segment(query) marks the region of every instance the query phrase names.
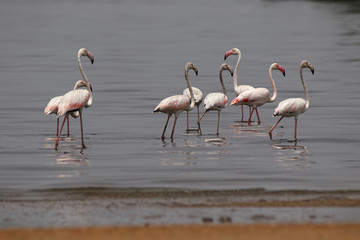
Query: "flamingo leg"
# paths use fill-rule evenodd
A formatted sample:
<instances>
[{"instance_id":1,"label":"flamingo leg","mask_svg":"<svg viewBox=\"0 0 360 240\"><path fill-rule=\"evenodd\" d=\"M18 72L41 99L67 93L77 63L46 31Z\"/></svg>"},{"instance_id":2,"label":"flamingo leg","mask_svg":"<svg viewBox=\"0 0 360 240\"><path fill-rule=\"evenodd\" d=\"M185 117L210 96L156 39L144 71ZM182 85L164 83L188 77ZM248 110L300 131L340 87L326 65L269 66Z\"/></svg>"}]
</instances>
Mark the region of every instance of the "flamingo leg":
<instances>
[{"instance_id":1,"label":"flamingo leg","mask_svg":"<svg viewBox=\"0 0 360 240\"><path fill-rule=\"evenodd\" d=\"M297 141L297 117L293 117L295 118L295 125L294 136L294 140Z\"/></svg>"},{"instance_id":2,"label":"flamingo leg","mask_svg":"<svg viewBox=\"0 0 360 240\"><path fill-rule=\"evenodd\" d=\"M58 148L58 145L61 133L66 119L68 117L67 114L64 118L63 122L60 129L60 133L59 131L57 137L55 144L55 150L59 149Z\"/></svg>"},{"instance_id":3,"label":"flamingo leg","mask_svg":"<svg viewBox=\"0 0 360 240\"><path fill-rule=\"evenodd\" d=\"M170 139L171 138L172 141L173 139L173 135L174 133L177 120L178 117L175 116L174 124L173 127L171 135Z\"/></svg>"},{"instance_id":4,"label":"flamingo leg","mask_svg":"<svg viewBox=\"0 0 360 240\"><path fill-rule=\"evenodd\" d=\"M58 136L59 128L59 118L57 118L57 129L56 136Z\"/></svg>"},{"instance_id":5,"label":"flamingo leg","mask_svg":"<svg viewBox=\"0 0 360 240\"><path fill-rule=\"evenodd\" d=\"M258 113L257 106L255 109L257 116L258 120L258 124L260 124L261 123L260 118ZM249 121L251 120L250 118Z\"/></svg>"},{"instance_id":6,"label":"flamingo leg","mask_svg":"<svg viewBox=\"0 0 360 240\"><path fill-rule=\"evenodd\" d=\"M69 118L67 118L67 135L69 138Z\"/></svg>"},{"instance_id":7,"label":"flamingo leg","mask_svg":"<svg viewBox=\"0 0 360 240\"><path fill-rule=\"evenodd\" d=\"M243 105L241 105L241 116L242 116L241 121L242 123L244 115L243 114Z\"/></svg>"},{"instance_id":8,"label":"flamingo leg","mask_svg":"<svg viewBox=\"0 0 360 240\"><path fill-rule=\"evenodd\" d=\"M80 108L79 113L80 117L81 131L81 136L82 144L82 148L86 148L85 143L84 145L83 132L82 115L82 112Z\"/></svg>"},{"instance_id":9,"label":"flamingo leg","mask_svg":"<svg viewBox=\"0 0 360 240\"><path fill-rule=\"evenodd\" d=\"M165 138L165 132L170 118L172 114L168 114L168 116L163 132L161 138L163 141Z\"/></svg>"},{"instance_id":10,"label":"flamingo leg","mask_svg":"<svg viewBox=\"0 0 360 240\"><path fill-rule=\"evenodd\" d=\"M251 114L251 107L249 105L249 114ZM250 117L250 121L251 123L251 119Z\"/></svg>"},{"instance_id":11,"label":"flamingo leg","mask_svg":"<svg viewBox=\"0 0 360 240\"><path fill-rule=\"evenodd\" d=\"M187 110L187 130L189 130L189 112Z\"/></svg>"},{"instance_id":12,"label":"flamingo leg","mask_svg":"<svg viewBox=\"0 0 360 240\"><path fill-rule=\"evenodd\" d=\"M268 131L271 141L272 139L272 132L276 127L281 120L282 120L284 116L282 116L274 125L269 131L269 133Z\"/></svg>"},{"instance_id":13,"label":"flamingo leg","mask_svg":"<svg viewBox=\"0 0 360 240\"><path fill-rule=\"evenodd\" d=\"M218 113L218 117L217 130L217 137L219 134L219 126L220 118L220 114L221 110L219 110Z\"/></svg>"},{"instance_id":14,"label":"flamingo leg","mask_svg":"<svg viewBox=\"0 0 360 240\"><path fill-rule=\"evenodd\" d=\"M201 127L200 126L200 122L201 120L208 111L209 110L205 110L205 111L197 121L199 130L199 135L202 135Z\"/></svg>"},{"instance_id":15,"label":"flamingo leg","mask_svg":"<svg viewBox=\"0 0 360 240\"><path fill-rule=\"evenodd\" d=\"M250 125L250 121L253 113L255 109L254 107L250 113L249 120L248 121L248 125Z\"/></svg>"}]
</instances>

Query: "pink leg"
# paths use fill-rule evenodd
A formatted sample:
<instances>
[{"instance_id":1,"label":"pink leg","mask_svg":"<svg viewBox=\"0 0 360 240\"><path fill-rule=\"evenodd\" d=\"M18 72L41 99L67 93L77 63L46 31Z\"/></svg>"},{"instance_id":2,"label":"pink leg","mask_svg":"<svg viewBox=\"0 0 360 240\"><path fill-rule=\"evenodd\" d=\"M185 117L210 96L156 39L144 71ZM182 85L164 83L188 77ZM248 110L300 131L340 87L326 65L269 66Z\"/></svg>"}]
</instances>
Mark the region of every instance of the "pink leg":
<instances>
[{"instance_id":1,"label":"pink leg","mask_svg":"<svg viewBox=\"0 0 360 240\"><path fill-rule=\"evenodd\" d=\"M272 139L272 132L276 127L278 124L283 118L283 115L274 125L269 131L269 133L268 131L271 141Z\"/></svg>"},{"instance_id":2,"label":"pink leg","mask_svg":"<svg viewBox=\"0 0 360 240\"><path fill-rule=\"evenodd\" d=\"M64 125L65 121L68 116L66 115L64 118L62 125L60 129L60 131L57 136L57 138L55 144L55 150L57 150L58 149L59 139Z\"/></svg>"},{"instance_id":3,"label":"pink leg","mask_svg":"<svg viewBox=\"0 0 360 240\"><path fill-rule=\"evenodd\" d=\"M83 132L82 115L82 111L80 109L79 113L80 117L81 131L81 136L82 144L82 148L86 148L85 143L84 145Z\"/></svg>"},{"instance_id":4,"label":"pink leg","mask_svg":"<svg viewBox=\"0 0 360 240\"><path fill-rule=\"evenodd\" d=\"M260 124L260 118L258 113L257 106L255 109L257 116L258 120L258 124ZM250 118L250 120L251 120L251 119Z\"/></svg>"},{"instance_id":5,"label":"pink leg","mask_svg":"<svg viewBox=\"0 0 360 240\"><path fill-rule=\"evenodd\" d=\"M249 116L251 113L251 107L249 105ZM251 119L250 117L250 121L251 123Z\"/></svg>"},{"instance_id":6,"label":"pink leg","mask_svg":"<svg viewBox=\"0 0 360 240\"><path fill-rule=\"evenodd\" d=\"M57 118L57 129L56 136L58 136L59 128L59 118Z\"/></svg>"},{"instance_id":7,"label":"pink leg","mask_svg":"<svg viewBox=\"0 0 360 240\"><path fill-rule=\"evenodd\" d=\"M174 133L177 120L178 117L175 116L174 124L173 127L171 135L170 139L171 138L172 141L173 139L173 135Z\"/></svg>"},{"instance_id":8,"label":"pink leg","mask_svg":"<svg viewBox=\"0 0 360 240\"><path fill-rule=\"evenodd\" d=\"M253 108L250 114L248 122L248 125L250 125L250 121L253 113L255 109L256 108Z\"/></svg>"},{"instance_id":9,"label":"pink leg","mask_svg":"<svg viewBox=\"0 0 360 240\"><path fill-rule=\"evenodd\" d=\"M69 118L67 118L67 135L69 138Z\"/></svg>"},{"instance_id":10,"label":"pink leg","mask_svg":"<svg viewBox=\"0 0 360 240\"><path fill-rule=\"evenodd\" d=\"M189 112L187 110L187 130L189 130Z\"/></svg>"},{"instance_id":11,"label":"pink leg","mask_svg":"<svg viewBox=\"0 0 360 240\"><path fill-rule=\"evenodd\" d=\"M241 123L243 120L243 116L244 118L243 111L243 105L241 105L241 116L242 114Z\"/></svg>"},{"instance_id":12,"label":"pink leg","mask_svg":"<svg viewBox=\"0 0 360 240\"><path fill-rule=\"evenodd\" d=\"M165 132L170 118L172 114L168 114L168 116L163 132L161 138L163 141L165 138Z\"/></svg>"}]
</instances>

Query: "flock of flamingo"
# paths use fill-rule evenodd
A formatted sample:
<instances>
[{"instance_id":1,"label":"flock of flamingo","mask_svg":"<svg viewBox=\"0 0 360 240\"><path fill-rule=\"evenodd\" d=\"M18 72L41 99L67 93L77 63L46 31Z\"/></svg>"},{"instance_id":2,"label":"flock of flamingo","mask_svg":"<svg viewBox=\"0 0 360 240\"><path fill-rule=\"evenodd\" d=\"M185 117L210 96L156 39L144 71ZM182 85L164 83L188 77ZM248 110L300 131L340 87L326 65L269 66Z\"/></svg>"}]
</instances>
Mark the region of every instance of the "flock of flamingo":
<instances>
[{"instance_id":1,"label":"flock of flamingo","mask_svg":"<svg viewBox=\"0 0 360 240\"><path fill-rule=\"evenodd\" d=\"M202 135L200 123L201 119L210 111L218 111L217 131L217 135L219 135L220 114L222 109L226 107L228 101L226 89L223 81L222 74L224 70L229 71L234 81L234 90L236 98L230 102L230 106L241 105L241 121L243 121L244 115L243 105L249 106L249 118L247 122L250 126L252 116L255 110L258 121L260 125L260 118L257 108L267 103L276 101L277 95L277 89L272 74L272 70L279 70L285 77L285 69L277 63L270 64L269 75L273 90L272 97L269 90L261 87L255 88L249 85L238 85L237 74L241 58L241 53L239 49L233 48L225 53L224 61L231 55L238 55L235 71L230 65L223 63L220 67L219 77L221 86L223 92L209 93L204 100L204 112L200 117L200 112L199 107L203 100L203 95L201 90L192 86L189 79L189 71L192 69L198 76L198 69L195 64L188 62L185 66L185 78L187 86L182 95L176 95L165 98L157 105L153 112L161 112L168 115L161 137L164 141L166 129L170 118L174 113L175 117L170 139L173 139L176 123L179 116L183 111L187 111L187 130L189 130L189 113L196 105L198 118L197 123L198 127L197 131ZM83 80L78 80L72 90L63 95L52 98L47 105L44 111L46 115L53 114L57 114L57 137L55 143L55 149L57 151L62 130L67 120L67 134L69 137L69 114L74 118L80 117L81 137L82 148L85 148L83 135L82 112L84 107L87 108L91 106L93 101L92 92L92 88L84 72L81 62L81 57L84 56L88 57L93 65L94 57L86 48L81 48L78 52L77 58L79 67ZM268 132L271 140L273 131L281 120L285 117L294 117L295 121L294 139L297 140L297 122L298 116L309 108L310 101L307 87L303 78L303 68L309 68L314 75L314 67L310 62L303 60L300 64L300 77L305 93L305 99L299 98L291 98L281 101L275 110L273 116L282 116L271 128ZM59 117L64 116L63 122L59 132Z\"/></svg>"}]
</instances>

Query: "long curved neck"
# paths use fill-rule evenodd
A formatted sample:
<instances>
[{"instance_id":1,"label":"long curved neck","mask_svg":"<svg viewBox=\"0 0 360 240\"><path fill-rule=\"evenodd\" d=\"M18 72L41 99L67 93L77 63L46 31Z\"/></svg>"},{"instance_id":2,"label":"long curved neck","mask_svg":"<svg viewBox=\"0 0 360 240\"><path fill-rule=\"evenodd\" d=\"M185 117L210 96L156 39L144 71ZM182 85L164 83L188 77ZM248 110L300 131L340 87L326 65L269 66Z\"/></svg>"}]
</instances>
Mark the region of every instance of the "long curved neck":
<instances>
[{"instance_id":1,"label":"long curved neck","mask_svg":"<svg viewBox=\"0 0 360 240\"><path fill-rule=\"evenodd\" d=\"M273 95L270 100L269 102L274 102L276 100L277 96L277 91L275 83L272 76L272 67L270 67L269 70L269 75L270 79L273 89Z\"/></svg>"},{"instance_id":2,"label":"long curved neck","mask_svg":"<svg viewBox=\"0 0 360 240\"><path fill-rule=\"evenodd\" d=\"M302 74L303 66L301 66L300 69L300 79L301 79L305 94L306 105L306 109L308 109L310 104L310 101L307 87L305 82L303 78L303 72Z\"/></svg>"},{"instance_id":3,"label":"long curved neck","mask_svg":"<svg viewBox=\"0 0 360 240\"><path fill-rule=\"evenodd\" d=\"M235 70L233 75L234 85L234 89L235 91L238 86L238 84L237 75L239 66L241 59L241 53L239 53L237 63L235 67Z\"/></svg>"},{"instance_id":4,"label":"long curved neck","mask_svg":"<svg viewBox=\"0 0 360 240\"><path fill-rule=\"evenodd\" d=\"M185 68L185 79L187 82L187 86L189 90L191 97L191 101L190 106L192 109L195 105L195 100L193 91L189 78L189 68Z\"/></svg>"},{"instance_id":5,"label":"long curved neck","mask_svg":"<svg viewBox=\"0 0 360 240\"><path fill-rule=\"evenodd\" d=\"M89 82L86 75L85 75L81 62L81 57L82 56L78 55L78 63L79 69L83 78L84 82L85 80L86 87L90 94L90 98L92 99L92 93L91 91Z\"/></svg>"},{"instance_id":6,"label":"long curved neck","mask_svg":"<svg viewBox=\"0 0 360 240\"><path fill-rule=\"evenodd\" d=\"M227 95L225 86L223 80L222 75L223 69L220 69L219 75L220 81L224 95L226 96Z\"/></svg>"}]
</instances>

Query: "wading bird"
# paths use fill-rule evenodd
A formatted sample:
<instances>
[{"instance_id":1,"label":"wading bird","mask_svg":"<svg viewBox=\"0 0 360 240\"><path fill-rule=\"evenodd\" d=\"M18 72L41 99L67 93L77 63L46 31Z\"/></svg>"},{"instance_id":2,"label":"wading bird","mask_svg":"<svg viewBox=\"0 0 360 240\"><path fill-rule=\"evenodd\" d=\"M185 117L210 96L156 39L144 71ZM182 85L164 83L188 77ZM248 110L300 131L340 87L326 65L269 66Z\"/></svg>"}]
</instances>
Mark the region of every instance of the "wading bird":
<instances>
[{"instance_id":1,"label":"wading bird","mask_svg":"<svg viewBox=\"0 0 360 240\"><path fill-rule=\"evenodd\" d=\"M191 84L189 78L189 70L192 69L195 71L196 75L198 75L198 69L193 63L189 62L185 65L185 79L187 83L187 85L190 91L190 99L188 96L184 95L177 95L171 96L162 100L156 107L153 111L154 113L157 112L161 112L169 115L168 116L161 138L163 141L165 138L165 132L170 118L174 113L175 117L173 127L170 139L174 140L173 139L173 136L178 116L185 110L186 111L190 111L194 108L195 104L194 93L193 93Z\"/></svg>"},{"instance_id":2,"label":"wading bird","mask_svg":"<svg viewBox=\"0 0 360 240\"><path fill-rule=\"evenodd\" d=\"M202 102L203 98L203 94L201 90L199 88L193 87L192 88L193 92L195 101L195 105L197 108L197 118L199 118L199 107ZM184 95L188 96L189 98L191 97L190 93L189 88L185 88L187 89L184 89L183 94ZM187 131L190 131L189 124L189 111L187 111Z\"/></svg>"},{"instance_id":3,"label":"wading bird","mask_svg":"<svg viewBox=\"0 0 360 240\"><path fill-rule=\"evenodd\" d=\"M299 114L304 113L309 107L310 101L307 87L302 75L303 68L309 68L313 75L314 73L314 66L309 62L305 60L303 60L300 64L300 77L303 87L305 95L305 100L301 98L291 98L281 101L278 105L274 112L273 116L277 116L280 115L281 117L269 131L269 135L271 140L272 138L272 132L278 124L283 118L284 117L294 117L295 121L294 134L294 138L296 142L297 138L297 121Z\"/></svg>"},{"instance_id":4,"label":"wading bird","mask_svg":"<svg viewBox=\"0 0 360 240\"><path fill-rule=\"evenodd\" d=\"M235 95L236 97L240 95L243 92L252 89L254 89L255 88L249 85L238 85L237 74L239 66L241 59L241 53L239 49L237 48L233 48L225 53L224 58L225 61L230 55L237 55L238 57L233 76L234 84L234 89ZM243 106L241 103L241 114L242 116L241 121L243 121L244 114L243 113ZM249 107L249 113L251 113L251 107Z\"/></svg>"},{"instance_id":5,"label":"wading bird","mask_svg":"<svg viewBox=\"0 0 360 240\"><path fill-rule=\"evenodd\" d=\"M252 107L253 107L249 118L248 123L250 126L250 121L253 113L255 109L257 116L258 120L258 124L260 124L260 120L258 112L257 107L264 105L266 103L275 101L277 97L277 92L276 88L275 83L272 77L272 70L278 70L282 72L285 77L285 69L277 63L272 63L269 69L269 75L270 79L273 89L273 93L272 97L270 97L270 93L268 89L264 88L257 88L250 90L248 90L242 93L231 102L230 106L235 105L246 105Z\"/></svg>"},{"instance_id":6,"label":"wading bird","mask_svg":"<svg viewBox=\"0 0 360 240\"><path fill-rule=\"evenodd\" d=\"M233 75L233 71L231 67L227 64L223 63L220 68L219 76L221 85L222 87L223 93L217 92L208 94L205 98L204 103L204 105L205 111L197 121L199 130L200 131L200 135L202 135L200 124L201 119L203 118L206 113L212 110L214 110L218 111L217 136L218 134L219 136L219 130L220 114L222 109L226 107L228 100L225 86L223 82L222 75L223 70L228 70L230 73L232 77Z\"/></svg>"},{"instance_id":7,"label":"wading bird","mask_svg":"<svg viewBox=\"0 0 360 240\"><path fill-rule=\"evenodd\" d=\"M59 140L65 121L69 114L73 112L79 112L80 120L81 132L82 148L86 147L84 143L83 136L82 112L84 107L90 107L92 103L92 94L89 82L84 72L83 68L81 64L81 56L87 56L90 60L93 65L94 58L90 51L82 47L78 52L78 65L87 89L79 89L73 90L65 94L61 100L58 108L57 117L59 118L64 115L65 115L64 119L56 140L55 145L55 151L58 148Z\"/></svg>"}]
</instances>

